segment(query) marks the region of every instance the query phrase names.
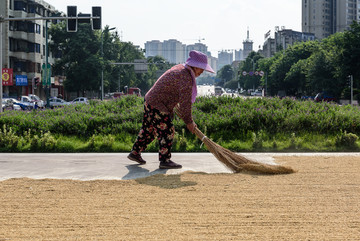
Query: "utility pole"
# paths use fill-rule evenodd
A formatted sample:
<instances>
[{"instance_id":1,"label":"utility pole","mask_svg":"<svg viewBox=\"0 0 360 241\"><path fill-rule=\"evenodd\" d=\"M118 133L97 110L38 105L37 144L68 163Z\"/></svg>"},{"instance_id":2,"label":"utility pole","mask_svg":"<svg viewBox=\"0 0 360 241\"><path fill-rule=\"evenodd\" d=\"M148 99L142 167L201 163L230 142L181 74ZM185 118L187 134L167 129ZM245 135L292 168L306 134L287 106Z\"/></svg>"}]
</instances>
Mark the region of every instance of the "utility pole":
<instances>
[{"instance_id":1,"label":"utility pole","mask_svg":"<svg viewBox=\"0 0 360 241\"><path fill-rule=\"evenodd\" d=\"M351 99L350 102L351 100L350 104L353 105L353 75L350 75L350 85L351 95Z\"/></svg>"},{"instance_id":2,"label":"utility pole","mask_svg":"<svg viewBox=\"0 0 360 241\"><path fill-rule=\"evenodd\" d=\"M101 100L105 99L104 98L104 81L103 77L104 73L103 74L104 70L104 65L102 62L101 81ZM101 54L103 62L104 62L104 58L103 43L103 32L105 31L102 31L101 34ZM114 27L109 29L107 30L109 31L113 30L116 28Z\"/></svg>"}]
</instances>

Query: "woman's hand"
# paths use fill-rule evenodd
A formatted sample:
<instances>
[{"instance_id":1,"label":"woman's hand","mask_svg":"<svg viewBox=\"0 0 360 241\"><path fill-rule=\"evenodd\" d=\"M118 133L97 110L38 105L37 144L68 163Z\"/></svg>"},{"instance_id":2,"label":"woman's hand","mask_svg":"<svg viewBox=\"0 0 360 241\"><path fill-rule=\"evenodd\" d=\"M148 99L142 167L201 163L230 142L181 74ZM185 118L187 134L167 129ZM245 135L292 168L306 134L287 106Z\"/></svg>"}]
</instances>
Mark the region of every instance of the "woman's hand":
<instances>
[{"instance_id":1,"label":"woman's hand","mask_svg":"<svg viewBox=\"0 0 360 241\"><path fill-rule=\"evenodd\" d=\"M192 133L194 134L195 129L197 126L195 122L191 122L193 123L187 124L187 126L188 130Z\"/></svg>"}]
</instances>

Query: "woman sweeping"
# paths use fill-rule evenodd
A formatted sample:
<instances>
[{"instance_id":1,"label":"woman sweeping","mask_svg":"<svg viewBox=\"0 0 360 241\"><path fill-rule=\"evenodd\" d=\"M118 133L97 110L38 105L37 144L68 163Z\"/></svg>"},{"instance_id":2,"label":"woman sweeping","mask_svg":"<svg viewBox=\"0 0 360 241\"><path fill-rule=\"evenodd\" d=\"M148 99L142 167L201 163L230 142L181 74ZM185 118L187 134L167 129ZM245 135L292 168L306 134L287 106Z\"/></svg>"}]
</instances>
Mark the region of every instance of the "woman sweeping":
<instances>
[{"instance_id":1,"label":"woman sweeping","mask_svg":"<svg viewBox=\"0 0 360 241\"><path fill-rule=\"evenodd\" d=\"M182 165L176 163L171 160L171 150L175 131L172 119L174 107L178 105L178 109L188 129L193 133L196 125L192 117L192 105L195 101L197 93L196 82L195 78L201 75L204 70L212 73L216 73L208 64L206 55L197 51L191 51L185 64L180 64L173 67L164 73L155 83L145 96L143 123L137 138L133 146L132 150L128 156L129 159L140 164L146 164L146 160L142 159L141 154L156 137L159 142L159 153L160 169L169 169L182 168Z\"/></svg>"}]
</instances>

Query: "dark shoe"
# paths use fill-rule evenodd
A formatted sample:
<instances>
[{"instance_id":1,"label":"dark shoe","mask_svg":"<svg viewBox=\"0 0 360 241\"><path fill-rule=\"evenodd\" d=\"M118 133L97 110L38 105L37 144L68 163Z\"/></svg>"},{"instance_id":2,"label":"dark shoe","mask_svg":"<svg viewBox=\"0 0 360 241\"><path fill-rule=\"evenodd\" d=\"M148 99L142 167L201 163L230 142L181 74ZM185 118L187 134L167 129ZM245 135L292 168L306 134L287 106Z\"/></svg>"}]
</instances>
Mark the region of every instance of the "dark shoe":
<instances>
[{"instance_id":1,"label":"dark shoe","mask_svg":"<svg viewBox=\"0 0 360 241\"><path fill-rule=\"evenodd\" d=\"M176 163L170 160L166 160L168 161L161 161L159 167L161 169L178 169L182 168L182 165Z\"/></svg>"},{"instance_id":2,"label":"dark shoe","mask_svg":"<svg viewBox=\"0 0 360 241\"><path fill-rule=\"evenodd\" d=\"M132 153L131 152L128 156L128 160L129 159L138 163L141 165L147 164L146 163L146 161L142 159L141 155L139 154L135 155Z\"/></svg>"}]
</instances>

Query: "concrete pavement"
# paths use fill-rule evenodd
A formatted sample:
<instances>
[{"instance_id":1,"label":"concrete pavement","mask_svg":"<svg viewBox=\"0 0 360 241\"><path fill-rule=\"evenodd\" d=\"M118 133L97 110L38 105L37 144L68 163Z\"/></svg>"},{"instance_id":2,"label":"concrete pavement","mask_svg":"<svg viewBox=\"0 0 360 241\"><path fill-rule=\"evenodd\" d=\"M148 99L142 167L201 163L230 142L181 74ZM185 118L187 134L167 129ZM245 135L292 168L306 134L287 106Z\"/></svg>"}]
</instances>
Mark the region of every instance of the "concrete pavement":
<instances>
[{"instance_id":1,"label":"concrete pavement","mask_svg":"<svg viewBox=\"0 0 360 241\"><path fill-rule=\"evenodd\" d=\"M172 160L182 165L182 169L167 170L159 169L158 153L143 153L143 158L147 161L147 165L138 165L134 162L127 159L128 153L0 153L0 181L12 178L25 178L42 179L46 178L57 179L90 180L95 180L99 179L106 180L121 180L141 178L157 174L178 174L187 171L210 173L232 173L222 164L210 153L172 153ZM240 153L248 158L265 163L274 164L274 157L279 156L297 155L308 156L320 155L324 156L338 156L351 155L360 157L360 153Z\"/></svg>"}]
</instances>

